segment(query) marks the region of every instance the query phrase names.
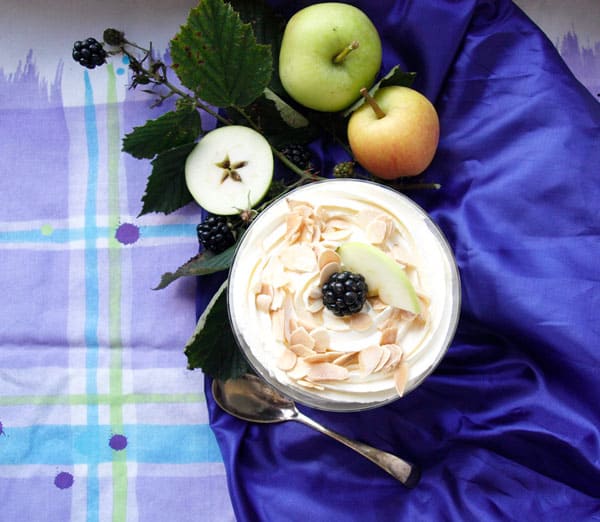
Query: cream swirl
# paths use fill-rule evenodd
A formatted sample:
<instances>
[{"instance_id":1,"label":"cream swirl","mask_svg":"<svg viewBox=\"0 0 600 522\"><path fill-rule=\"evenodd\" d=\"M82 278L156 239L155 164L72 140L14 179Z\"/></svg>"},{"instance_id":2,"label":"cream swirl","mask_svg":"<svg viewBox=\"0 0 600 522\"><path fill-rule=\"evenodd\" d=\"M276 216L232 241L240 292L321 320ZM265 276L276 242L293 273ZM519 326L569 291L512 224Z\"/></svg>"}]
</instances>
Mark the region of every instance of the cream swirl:
<instances>
[{"instance_id":1,"label":"cream swirl","mask_svg":"<svg viewBox=\"0 0 600 522\"><path fill-rule=\"evenodd\" d=\"M391 400L413 389L436 365L445 351L455 329L459 304L458 275L447 245L441 234L421 209L401 194L376 184L354 180L334 180L303 186L263 211L248 230L236 254L229 281L229 308L233 326L242 347L254 367L268 380L304 403L325 409L359 409ZM419 298L421 310L418 315L390 306L374 294L369 297L361 312L341 319L323 306L319 288L330 273L343 269L335 250L346 241L369 243L380 249L402 266Z\"/></svg>"}]
</instances>

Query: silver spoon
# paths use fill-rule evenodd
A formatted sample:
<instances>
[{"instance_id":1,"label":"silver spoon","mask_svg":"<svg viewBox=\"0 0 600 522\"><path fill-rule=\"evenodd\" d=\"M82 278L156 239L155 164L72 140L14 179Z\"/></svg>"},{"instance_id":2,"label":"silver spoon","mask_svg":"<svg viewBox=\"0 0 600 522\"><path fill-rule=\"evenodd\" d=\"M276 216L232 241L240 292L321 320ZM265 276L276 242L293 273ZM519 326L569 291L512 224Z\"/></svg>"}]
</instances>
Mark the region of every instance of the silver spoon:
<instances>
[{"instance_id":1,"label":"silver spoon","mask_svg":"<svg viewBox=\"0 0 600 522\"><path fill-rule=\"evenodd\" d=\"M320 432L333 438L353 449L379 466L407 487L412 488L416 486L420 478L420 470L414 465L390 453L372 447L366 444L349 439L342 435L330 430L298 411L293 401L281 395L272 387L256 376L248 374L236 379L230 379L225 381L213 380L212 387L213 396L217 404L225 411L236 417L247 421L261 423L273 423L291 420L300 422L315 429Z\"/></svg>"}]
</instances>

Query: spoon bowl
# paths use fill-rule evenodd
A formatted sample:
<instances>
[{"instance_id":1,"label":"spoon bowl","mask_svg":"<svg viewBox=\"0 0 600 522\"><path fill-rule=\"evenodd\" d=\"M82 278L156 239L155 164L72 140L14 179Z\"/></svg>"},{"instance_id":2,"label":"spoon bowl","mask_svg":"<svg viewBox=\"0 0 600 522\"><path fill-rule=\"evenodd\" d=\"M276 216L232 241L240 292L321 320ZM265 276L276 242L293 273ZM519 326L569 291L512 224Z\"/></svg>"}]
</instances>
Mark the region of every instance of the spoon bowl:
<instances>
[{"instance_id":1,"label":"spoon bowl","mask_svg":"<svg viewBox=\"0 0 600 522\"><path fill-rule=\"evenodd\" d=\"M299 411L293 401L282 395L271 386L255 375L247 374L239 378L222 381L214 379L211 388L214 400L223 410L236 417L246 421L261 423L274 423L292 420L305 424L322 433L331 437L356 451L376 464L408 488L414 488L420 480L420 471L417 466L393 454L372 447L364 443L352 440L323 426Z\"/></svg>"}]
</instances>

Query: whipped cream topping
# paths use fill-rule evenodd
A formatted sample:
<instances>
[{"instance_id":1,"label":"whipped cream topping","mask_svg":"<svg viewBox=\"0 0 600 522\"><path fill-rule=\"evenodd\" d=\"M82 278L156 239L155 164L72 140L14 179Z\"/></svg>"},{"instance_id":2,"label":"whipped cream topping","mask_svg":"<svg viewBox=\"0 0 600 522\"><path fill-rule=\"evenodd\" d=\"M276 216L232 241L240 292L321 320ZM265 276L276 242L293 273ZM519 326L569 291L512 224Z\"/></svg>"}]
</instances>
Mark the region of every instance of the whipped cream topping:
<instances>
[{"instance_id":1,"label":"whipped cream topping","mask_svg":"<svg viewBox=\"0 0 600 522\"><path fill-rule=\"evenodd\" d=\"M358 409L390 401L413 389L433 370L445 352L456 327L459 304L458 275L446 242L424 212L405 196L375 183L343 179L311 184L297 189L262 212L248 230L236 254L229 280L229 307L233 328L250 362L266 379L299 401L323 409ZM321 285L333 272L344 270L336 249L347 240L375 245L402 266L418 296L421 310L417 315L391 306L371 294L360 313L340 318L323 306L320 291Z\"/></svg>"}]
</instances>

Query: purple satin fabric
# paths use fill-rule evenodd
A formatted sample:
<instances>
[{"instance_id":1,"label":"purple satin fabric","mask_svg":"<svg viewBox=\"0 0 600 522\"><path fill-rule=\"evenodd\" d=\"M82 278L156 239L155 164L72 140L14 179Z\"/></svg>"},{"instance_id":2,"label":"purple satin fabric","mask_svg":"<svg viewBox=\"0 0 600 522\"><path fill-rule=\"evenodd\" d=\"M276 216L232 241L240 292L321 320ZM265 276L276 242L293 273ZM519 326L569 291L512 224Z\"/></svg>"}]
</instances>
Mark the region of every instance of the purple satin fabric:
<instances>
[{"instance_id":1,"label":"purple satin fabric","mask_svg":"<svg viewBox=\"0 0 600 522\"><path fill-rule=\"evenodd\" d=\"M442 183L442 190L410 193L444 230L455 253L462 280L463 304L457 336L440 366L416 391L384 408L362 413L338 414L302 409L324 424L348 436L411 459L423 467L423 477L416 489L408 491L377 467L336 442L299 424L253 425L236 420L216 407L207 389L212 426L224 456L234 508L239 521L525 520L587 520L600 518L600 122L600 104L572 76L546 36L509 0L437 0L365 2L352 2L370 15L384 39L384 71L397 63L419 74L414 85L434 102L442 121L439 151L424 180ZM315 143L325 169L344 157L332 144ZM287 16L308 2L271 1L272 6ZM211 292L200 284L199 307L204 306Z\"/></svg>"}]
</instances>

